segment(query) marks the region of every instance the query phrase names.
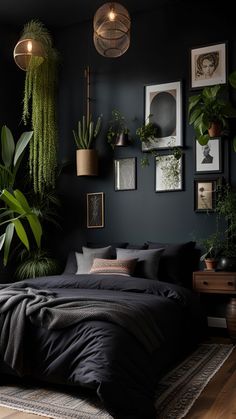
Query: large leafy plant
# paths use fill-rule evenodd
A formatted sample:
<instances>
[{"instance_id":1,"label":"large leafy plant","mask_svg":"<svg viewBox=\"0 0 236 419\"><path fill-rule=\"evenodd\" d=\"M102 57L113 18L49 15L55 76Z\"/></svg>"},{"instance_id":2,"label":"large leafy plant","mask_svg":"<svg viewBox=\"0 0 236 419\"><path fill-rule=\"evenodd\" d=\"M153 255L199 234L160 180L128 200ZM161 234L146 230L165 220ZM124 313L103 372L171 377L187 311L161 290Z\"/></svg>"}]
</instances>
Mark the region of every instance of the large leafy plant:
<instances>
[{"instance_id":1,"label":"large leafy plant","mask_svg":"<svg viewBox=\"0 0 236 419\"><path fill-rule=\"evenodd\" d=\"M13 188L18 170L26 148L32 138L33 131L26 132L22 133L19 139L16 144L15 144L11 130L5 125L1 128L1 156L2 156L0 164L0 191L9 188Z\"/></svg>"},{"instance_id":2,"label":"large leafy plant","mask_svg":"<svg viewBox=\"0 0 236 419\"><path fill-rule=\"evenodd\" d=\"M207 144L210 138L209 132L208 131L213 123L219 123L221 127L221 131L228 128L228 119L236 117L236 111L233 107L229 100L226 100L225 97L227 93L224 86L220 85L213 85L215 86L205 87L199 94L191 96L189 99L189 105L188 109L189 115L189 124L194 126L193 127L195 131L196 138L201 145ZM236 136L233 141L235 152L236 150Z\"/></svg>"},{"instance_id":3,"label":"large leafy plant","mask_svg":"<svg viewBox=\"0 0 236 419\"><path fill-rule=\"evenodd\" d=\"M41 248L42 227L37 215L33 211L23 193L18 190L14 190L12 193L5 189L1 192L0 199L5 205L0 210L0 227L5 227L5 232L0 237L0 251L4 248L4 253L3 262L5 267L7 265L11 244L15 233L22 244L23 244L29 252L30 248L29 232L31 232L35 240L37 247Z\"/></svg>"}]
</instances>

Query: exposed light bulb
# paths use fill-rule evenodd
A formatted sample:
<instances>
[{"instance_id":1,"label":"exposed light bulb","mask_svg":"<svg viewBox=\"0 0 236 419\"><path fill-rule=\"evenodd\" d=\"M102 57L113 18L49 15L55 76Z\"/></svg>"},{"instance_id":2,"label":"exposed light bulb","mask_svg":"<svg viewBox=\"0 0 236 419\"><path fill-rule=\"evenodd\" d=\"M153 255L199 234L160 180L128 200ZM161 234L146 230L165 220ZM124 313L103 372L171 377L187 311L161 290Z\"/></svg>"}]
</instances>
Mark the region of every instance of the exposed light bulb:
<instances>
[{"instance_id":1,"label":"exposed light bulb","mask_svg":"<svg viewBox=\"0 0 236 419\"><path fill-rule=\"evenodd\" d=\"M33 42L29 41L27 43L27 50L30 54L32 51L32 43Z\"/></svg>"},{"instance_id":2,"label":"exposed light bulb","mask_svg":"<svg viewBox=\"0 0 236 419\"><path fill-rule=\"evenodd\" d=\"M112 7L109 13L108 12L108 17L110 21L114 21L116 17L116 13L115 13L113 8Z\"/></svg>"}]
</instances>

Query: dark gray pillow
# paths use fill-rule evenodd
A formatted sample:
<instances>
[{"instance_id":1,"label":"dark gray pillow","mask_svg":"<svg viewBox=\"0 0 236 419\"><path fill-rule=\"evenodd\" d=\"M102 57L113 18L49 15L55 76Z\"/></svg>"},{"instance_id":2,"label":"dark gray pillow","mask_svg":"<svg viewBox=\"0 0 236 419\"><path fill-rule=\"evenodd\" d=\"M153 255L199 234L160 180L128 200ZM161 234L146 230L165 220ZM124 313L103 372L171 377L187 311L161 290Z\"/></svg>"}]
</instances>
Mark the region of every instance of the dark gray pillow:
<instances>
[{"instance_id":1,"label":"dark gray pillow","mask_svg":"<svg viewBox=\"0 0 236 419\"><path fill-rule=\"evenodd\" d=\"M115 258L116 258L116 248L126 248L128 244L128 242L113 242L105 243L87 242L87 247L90 248L94 248L92 249L99 248L104 248L108 246L111 246L112 250L112 257Z\"/></svg>"},{"instance_id":2,"label":"dark gray pillow","mask_svg":"<svg viewBox=\"0 0 236 419\"><path fill-rule=\"evenodd\" d=\"M68 255L65 268L63 273L66 274L75 274L77 270L77 263L75 253L77 252L73 251L70 251Z\"/></svg>"},{"instance_id":3,"label":"dark gray pillow","mask_svg":"<svg viewBox=\"0 0 236 419\"><path fill-rule=\"evenodd\" d=\"M93 262L95 258L110 259L112 256L112 247L110 246L106 246L108 247L94 249L83 246L82 248L83 252L83 254L81 253L77 253L76 251L77 269L76 274L85 274L90 272Z\"/></svg>"},{"instance_id":4,"label":"dark gray pillow","mask_svg":"<svg viewBox=\"0 0 236 419\"><path fill-rule=\"evenodd\" d=\"M136 266L134 273L134 276L141 277L149 279L157 279L157 275L160 258L162 253L164 249L150 250L123 249L117 248L116 251L117 255L117 259L121 259L138 258Z\"/></svg>"}]
</instances>

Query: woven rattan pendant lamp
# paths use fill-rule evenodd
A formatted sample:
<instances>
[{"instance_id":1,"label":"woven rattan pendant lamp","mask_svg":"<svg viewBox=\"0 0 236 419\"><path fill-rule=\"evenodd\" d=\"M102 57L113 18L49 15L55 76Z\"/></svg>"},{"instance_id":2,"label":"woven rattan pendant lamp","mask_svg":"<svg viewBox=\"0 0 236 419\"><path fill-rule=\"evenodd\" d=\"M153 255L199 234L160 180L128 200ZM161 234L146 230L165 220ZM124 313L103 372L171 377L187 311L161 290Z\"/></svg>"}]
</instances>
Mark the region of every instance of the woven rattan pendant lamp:
<instances>
[{"instance_id":1,"label":"woven rattan pendant lamp","mask_svg":"<svg viewBox=\"0 0 236 419\"><path fill-rule=\"evenodd\" d=\"M122 55L126 52L129 47L130 43L130 29L131 23L130 16L126 8L119 3L114 2L106 3L97 10L94 16L94 20L93 24L94 28L94 44L96 49L98 53L106 57L114 58Z\"/></svg>"},{"instance_id":2,"label":"woven rattan pendant lamp","mask_svg":"<svg viewBox=\"0 0 236 419\"><path fill-rule=\"evenodd\" d=\"M26 72L31 62L32 58L34 58L34 65L37 66L41 64L44 60L46 55L42 43L34 39L21 39L16 45L13 53L14 59L18 67L19 67Z\"/></svg>"}]
</instances>

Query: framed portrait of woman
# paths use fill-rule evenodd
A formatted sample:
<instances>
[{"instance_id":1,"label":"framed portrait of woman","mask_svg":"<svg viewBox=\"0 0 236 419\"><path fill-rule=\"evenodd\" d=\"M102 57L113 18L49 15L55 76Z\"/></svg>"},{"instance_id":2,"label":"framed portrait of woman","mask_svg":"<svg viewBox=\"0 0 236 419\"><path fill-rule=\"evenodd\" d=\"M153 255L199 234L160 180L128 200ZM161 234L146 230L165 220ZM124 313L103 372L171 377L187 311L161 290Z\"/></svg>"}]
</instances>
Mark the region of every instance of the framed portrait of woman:
<instances>
[{"instance_id":1,"label":"framed portrait of woman","mask_svg":"<svg viewBox=\"0 0 236 419\"><path fill-rule=\"evenodd\" d=\"M196 48L192 48L190 51L190 66L191 70L190 79L190 89L196 89L207 86L221 84L226 84L226 73L227 75L226 66L226 54L226 42L216 44L204 46Z\"/></svg>"}]
</instances>

